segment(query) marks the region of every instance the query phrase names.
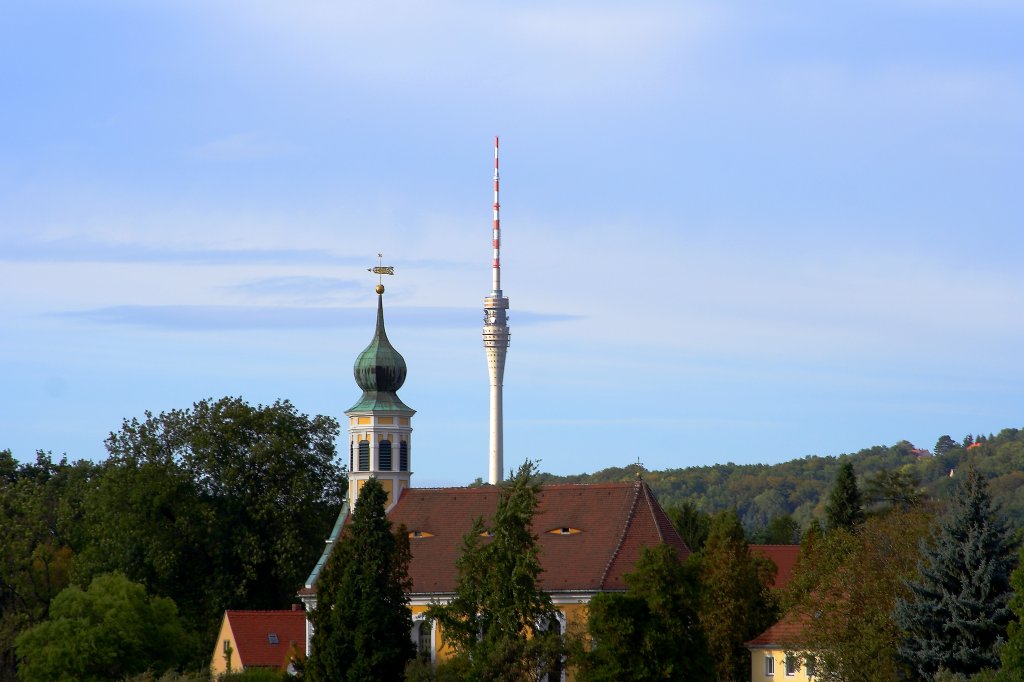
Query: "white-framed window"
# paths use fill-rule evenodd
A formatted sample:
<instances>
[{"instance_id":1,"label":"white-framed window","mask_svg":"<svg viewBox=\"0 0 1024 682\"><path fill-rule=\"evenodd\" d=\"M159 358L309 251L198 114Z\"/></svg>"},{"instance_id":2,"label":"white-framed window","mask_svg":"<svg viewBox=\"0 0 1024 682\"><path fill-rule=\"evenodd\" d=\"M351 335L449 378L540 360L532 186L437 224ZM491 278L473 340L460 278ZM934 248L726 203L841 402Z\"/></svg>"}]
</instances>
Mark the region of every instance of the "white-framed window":
<instances>
[{"instance_id":1,"label":"white-framed window","mask_svg":"<svg viewBox=\"0 0 1024 682\"><path fill-rule=\"evenodd\" d=\"M793 654L787 652L785 660L785 676L795 676L799 670L800 666L799 659Z\"/></svg>"},{"instance_id":2,"label":"white-framed window","mask_svg":"<svg viewBox=\"0 0 1024 682\"><path fill-rule=\"evenodd\" d=\"M538 625L538 630L553 631L557 632L560 636L564 636L566 623L566 615L561 611L556 611L556 617L551 619L546 623L542 623ZM566 667L564 661L559 661L556 666L541 678L541 682L565 682L566 678Z\"/></svg>"},{"instance_id":3,"label":"white-framed window","mask_svg":"<svg viewBox=\"0 0 1024 682\"><path fill-rule=\"evenodd\" d=\"M815 660L812 656L807 656L805 660L806 672L807 677L809 680L815 676L816 670L815 664Z\"/></svg>"},{"instance_id":4,"label":"white-framed window","mask_svg":"<svg viewBox=\"0 0 1024 682\"><path fill-rule=\"evenodd\" d=\"M775 672L775 658L771 655L766 655L764 661L764 673L766 677L770 677L774 676Z\"/></svg>"},{"instance_id":5,"label":"white-framed window","mask_svg":"<svg viewBox=\"0 0 1024 682\"><path fill-rule=\"evenodd\" d=\"M435 650L434 643L434 632L433 621L420 617L418 618L414 617L412 629L410 635L413 642L416 648L417 657L423 660L433 663Z\"/></svg>"}]
</instances>

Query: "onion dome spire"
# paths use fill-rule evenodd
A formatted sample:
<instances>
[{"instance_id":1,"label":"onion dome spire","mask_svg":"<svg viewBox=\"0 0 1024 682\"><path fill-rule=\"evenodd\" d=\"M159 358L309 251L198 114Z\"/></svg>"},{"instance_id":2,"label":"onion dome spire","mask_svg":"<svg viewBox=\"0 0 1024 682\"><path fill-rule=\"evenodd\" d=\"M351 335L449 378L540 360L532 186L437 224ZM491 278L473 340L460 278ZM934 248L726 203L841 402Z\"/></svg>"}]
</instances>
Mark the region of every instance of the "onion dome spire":
<instances>
[{"instance_id":1,"label":"onion dome spire","mask_svg":"<svg viewBox=\"0 0 1024 682\"><path fill-rule=\"evenodd\" d=\"M387 337L384 320L383 301L384 286L379 283L376 288L378 299L376 327L374 335L368 346L357 356L353 368L353 372L356 383L363 391L362 398L349 410L391 409L410 410L395 393L404 385L407 374L407 366L403 357L392 345Z\"/></svg>"}]
</instances>

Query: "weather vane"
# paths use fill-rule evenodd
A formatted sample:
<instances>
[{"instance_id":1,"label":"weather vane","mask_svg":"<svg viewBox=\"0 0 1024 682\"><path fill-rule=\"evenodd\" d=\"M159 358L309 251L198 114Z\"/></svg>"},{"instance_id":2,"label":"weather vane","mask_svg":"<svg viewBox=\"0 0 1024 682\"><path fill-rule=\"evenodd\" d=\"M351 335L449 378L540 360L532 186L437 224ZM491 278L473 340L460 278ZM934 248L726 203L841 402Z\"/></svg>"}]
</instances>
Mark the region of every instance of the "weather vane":
<instances>
[{"instance_id":1,"label":"weather vane","mask_svg":"<svg viewBox=\"0 0 1024 682\"><path fill-rule=\"evenodd\" d=\"M384 290L382 279L383 275L394 275L394 266L382 266L382 253L378 253L378 265L368 269L368 271L378 275L378 284L376 288L378 294L382 294Z\"/></svg>"}]
</instances>

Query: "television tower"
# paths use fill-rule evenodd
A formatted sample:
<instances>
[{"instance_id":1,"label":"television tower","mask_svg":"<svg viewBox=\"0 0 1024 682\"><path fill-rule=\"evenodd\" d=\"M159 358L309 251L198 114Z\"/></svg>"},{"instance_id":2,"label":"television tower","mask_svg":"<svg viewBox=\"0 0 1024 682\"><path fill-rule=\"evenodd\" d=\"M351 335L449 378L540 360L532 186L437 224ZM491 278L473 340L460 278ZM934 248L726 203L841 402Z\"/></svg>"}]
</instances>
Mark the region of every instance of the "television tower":
<instances>
[{"instance_id":1,"label":"television tower","mask_svg":"<svg viewBox=\"0 0 1024 682\"><path fill-rule=\"evenodd\" d=\"M489 484L499 484L503 478L503 423L502 390L506 356L510 335L507 323L508 298L502 295L500 280L500 242L498 137L495 137L494 179L492 291L484 298L484 324L482 334L488 364L490 380L489 445Z\"/></svg>"}]
</instances>

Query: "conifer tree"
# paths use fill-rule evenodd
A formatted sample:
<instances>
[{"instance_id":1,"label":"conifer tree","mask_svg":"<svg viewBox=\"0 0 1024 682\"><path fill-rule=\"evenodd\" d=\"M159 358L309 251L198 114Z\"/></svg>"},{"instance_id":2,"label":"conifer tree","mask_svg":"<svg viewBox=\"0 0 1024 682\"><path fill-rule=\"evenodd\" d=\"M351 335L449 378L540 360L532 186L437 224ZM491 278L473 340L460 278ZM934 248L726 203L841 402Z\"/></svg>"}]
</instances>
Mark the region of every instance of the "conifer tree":
<instances>
[{"instance_id":1,"label":"conifer tree","mask_svg":"<svg viewBox=\"0 0 1024 682\"><path fill-rule=\"evenodd\" d=\"M1007 673L1024 677L1024 547L1022 547L1018 556L1018 564L1011 576L1011 585L1013 589L1013 594L1009 603L1010 608L1016 617L1008 626L1008 640L1001 650L1002 670Z\"/></svg>"},{"instance_id":2,"label":"conifer tree","mask_svg":"<svg viewBox=\"0 0 1024 682\"><path fill-rule=\"evenodd\" d=\"M1011 595L1010 574L1013 559L1009 531L995 509L985 481L972 465L955 492L950 507L933 532L931 542L922 544L917 580L908 582L911 598L898 601L895 610L895 622L906 634L899 647L899 655L921 675L929 679L941 668L953 673L971 675L985 668L998 666L998 647L1005 637L1006 627L1012 616L1008 604Z\"/></svg>"},{"instance_id":3,"label":"conifer tree","mask_svg":"<svg viewBox=\"0 0 1024 682\"><path fill-rule=\"evenodd\" d=\"M371 478L362 486L350 524L346 526L317 581L317 605L310 615L314 630L306 672L314 682L365 682L402 679L407 662L414 657L414 646L410 638L412 624L407 595L412 586L407 571L411 556L407 532L403 525L392 532L392 525L385 515L386 492L376 479Z\"/></svg>"},{"instance_id":4,"label":"conifer tree","mask_svg":"<svg viewBox=\"0 0 1024 682\"><path fill-rule=\"evenodd\" d=\"M841 464L834 484L826 504L826 517L828 529L841 528L852 529L865 521L865 516L862 497L857 484L852 462L846 461Z\"/></svg>"},{"instance_id":5,"label":"conifer tree","mask_svg":"<svg viewBox=\"0 0 1024 682\"><path fill-rule=\"evenodd\" d=\"M539 499L540 485L533 481L536 470L533 462L528 461L502 486L492 525L479 518L464 538L461 557L457 560L458 578L455 595L448 604L435 604L427 611L427 617L438 620L455 654L446 674L466 680L510 680L535 679L537 675L560 666L564 654L562 640L556 629L547 627L558 617L549 596L537 587L541 569L537 536L532 532L531 525Z\"/></svg>"},{"instance_id":6,"label":"conifer tree","mask_svg":"<svg viewBox=\"0 0 1024 682\"><path fill-rule=\"evenodd\" d=\"M694 560L699 566L702 588L699 618L706 635L708 648L717 670L717 678L723 682L750 679L750 653L743 645L774 622L777 616L776 606L767 586L774 575L776 568L770 560L751 556L741 523L735 509L716 515L713 519L709 536L702 551Z\"/></svg>"}]
</instances>

